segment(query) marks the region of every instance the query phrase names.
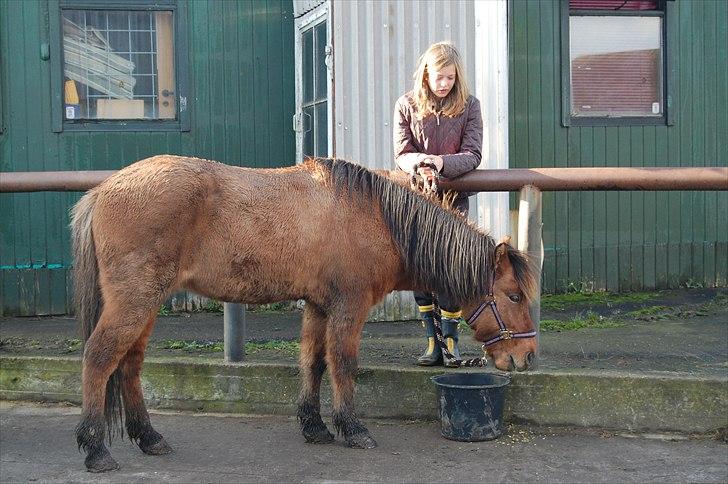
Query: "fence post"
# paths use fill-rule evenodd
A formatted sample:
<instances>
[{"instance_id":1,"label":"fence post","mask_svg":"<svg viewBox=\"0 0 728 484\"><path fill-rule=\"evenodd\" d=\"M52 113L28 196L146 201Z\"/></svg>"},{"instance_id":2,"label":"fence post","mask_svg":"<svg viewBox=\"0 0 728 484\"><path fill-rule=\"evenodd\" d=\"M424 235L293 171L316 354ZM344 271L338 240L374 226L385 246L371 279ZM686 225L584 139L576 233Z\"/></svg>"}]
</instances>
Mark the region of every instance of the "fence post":
<instances>
[{"instance_id":1,"label":"fence post","mask_svg":"<svg viewBox=\"0 0 728 484\"><path fill-rule=\"evenodd\" d=\"M540 339L539 328L540 324L541 282L541 273L543 261L542 218L542 195L539 189L531 185L525 185L519 193L518 240L517 238L518 249L527 253L533 262L536 270L536 296L530 305L529 312L537 333L536 339L537 347L536 361L538 365Z\"/></svg>"},{"instance_id":2,"label":"fence post","mask_svg":"<svg viewBox=\"0 0 728 484\"><path fill-rule=\"evenodd\" d=\"M246 322L245 305L232 303L224 303L224 357L226 362L238 362L243 361L245 353L244 349L246 328Z\"/></svg>"}]
</instances>

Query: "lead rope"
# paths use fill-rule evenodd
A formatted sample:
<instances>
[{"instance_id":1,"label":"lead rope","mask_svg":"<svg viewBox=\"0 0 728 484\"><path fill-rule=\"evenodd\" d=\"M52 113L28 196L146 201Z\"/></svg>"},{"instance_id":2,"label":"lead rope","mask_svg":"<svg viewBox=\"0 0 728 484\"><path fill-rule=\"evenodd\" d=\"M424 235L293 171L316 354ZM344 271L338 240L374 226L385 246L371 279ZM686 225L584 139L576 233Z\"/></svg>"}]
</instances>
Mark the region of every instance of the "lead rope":
<instances>
[{"instance_id":1,"label":"lead rope","mask_svg":"<svg viewBox=\"0 0 728 484\"><path fill-rule=\"evenodd\" d=\"M458 367L482 367L487 366L487 359L485 355L479 358L473 358L464 360L460 359L455 359L454 355L449 350L442 332L441 321L441 315L437 307L433 315L434 324L436 336L436 340L444 355L448 358L454 360L453 363ZM485 351L485 345L483 345L484 353Z\"/></svg>"}]
</instances>

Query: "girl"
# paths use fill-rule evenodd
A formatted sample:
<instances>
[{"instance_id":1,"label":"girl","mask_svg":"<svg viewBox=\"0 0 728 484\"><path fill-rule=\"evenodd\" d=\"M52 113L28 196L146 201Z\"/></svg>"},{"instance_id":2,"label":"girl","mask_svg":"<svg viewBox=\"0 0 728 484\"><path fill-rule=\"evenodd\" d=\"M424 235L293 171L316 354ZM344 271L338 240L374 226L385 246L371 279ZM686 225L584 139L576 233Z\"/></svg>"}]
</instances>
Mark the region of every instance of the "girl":
<instances>
[{"instance_id":1,"label":"girl","mask_svg":"<svg viewBox=\"0 0 728 484\"><path fill-rule=\"evenodd\" d=\"M411 174L418 173L424 178L431 180L436 176L428 165L434 166L438 173L447 178L457 177L478 167L481 160L483 130L480 104L478 100L469 94L460 55L451 42L439 42L430 46L420 58L418 67L414 75L414 88L399 98L394 108L393 135L395 161L399 168ZM435 340L434 318L435 304L439 306L442 318L442 328L448 348L456 359L460 359L457 326L461 313L458 303L443 296L420 292L413 292L426 332L428 345L423 355L418 358L418 365L431 366L444 362L445 366L458 366L454 359L443 359L443 355ZM462 193L457 195L452 207L467 215L469 193Z\"/></svg>"}]
</instances>

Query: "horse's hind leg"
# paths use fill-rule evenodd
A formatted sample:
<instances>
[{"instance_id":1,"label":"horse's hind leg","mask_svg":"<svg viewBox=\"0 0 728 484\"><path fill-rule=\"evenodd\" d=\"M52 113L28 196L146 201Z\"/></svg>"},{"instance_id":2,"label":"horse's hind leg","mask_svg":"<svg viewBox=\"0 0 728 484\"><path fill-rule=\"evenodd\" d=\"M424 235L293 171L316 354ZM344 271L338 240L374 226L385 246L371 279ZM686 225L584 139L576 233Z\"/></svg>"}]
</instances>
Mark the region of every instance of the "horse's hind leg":
<instances>
[{"instance_id":1,"label":"horse's hind leg","mask_svg":"<svg viewBox=\"0 0 728 484\"><path fill-rule=\"evenodd\" d=\"M354 381L358 368L357 360L361 333L366 316L368 308L360 308L352 312L348 311L330 312L327 328L327 348L326 357L331 377L333 390L333 423L338 432L343 435L349 447L364 448L373 448L377 446L376 442L370 435L368 430L355 416L353 403L354 387Z\"/></svg>"},{"instance_id":2,"label":"horse's hind leg","mask_svg":"<svg viewBox=\"0 0 728 484\"><path fill-rule=\"evenodd\" d=\"M118 469L119 465L111 456L104 443L105 429L108 423L110 429L116 419L121 419L116 414L120 409L116 408L116 389L113 384L107 389L107 382L129 349L143 332L149 314L141 313L139 309L128 310L105 305L96 327L85 345L83 361L82 383L83 389L83 405L82 418L76 429L77 442L86 452L85 465L90 472L103 472Z\"/></svg>"},{"instance_id":3,"label":"horse's hind leg","mask_svg":"<svg viewBox=\"0 0 728 484\"><path fill-rule=\"evenodd\" d=\"M307 302L303 313L301 339L300 364L302 385L299 399L297 416L300 422L303 435L308 443L331 443L335 438L328 429L322 419L320 413L320 387L322 376L326 368L325 354L326 350L326 316L314 305Z\"/></svg>"},{"instance_id":4,"label":"horse's hind leg","mask_svg":"<svg viewBox=\"0 0 728 484\"><path fill-rule=\"evenodd\" d=\"M172 449L161 435L152 426L144 401L140 378L145 349L156 319L153 315L148 321L145 329L123 358L119 366L122 373L122 394L125 412L127 433L130 439L136 442L140 449L145 453L151 455L161 455L171 453Z\"/></svg>"}]
</instances>

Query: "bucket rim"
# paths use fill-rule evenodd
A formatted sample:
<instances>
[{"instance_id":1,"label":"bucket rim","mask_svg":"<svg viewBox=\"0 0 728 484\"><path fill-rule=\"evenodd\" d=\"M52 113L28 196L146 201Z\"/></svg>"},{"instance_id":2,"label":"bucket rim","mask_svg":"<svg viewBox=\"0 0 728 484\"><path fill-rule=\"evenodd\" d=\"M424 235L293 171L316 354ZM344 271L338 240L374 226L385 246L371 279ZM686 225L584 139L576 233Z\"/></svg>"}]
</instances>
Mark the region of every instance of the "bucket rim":
<instances>
[{"instance_id":1,"label":"bucket rim","mask_svg":"<svg viewBox=\"0 0 728 484\"><path fill-rule=\"evenodd\" d=\"M447 377L456 374L452 373L447 373L430 377L431 381L437 386L448 388L463 389L479 389L498 388L503 387L511 383L511 378L509 375L505 375L494 373L484 373L482 374L490 376L503 380L499 383L487 384L477 384L473 385L461 384L445 383L438 381L438 378ZM479 373L462 373L464 374L479 375Z\"/></svg>"}]
</instances>

